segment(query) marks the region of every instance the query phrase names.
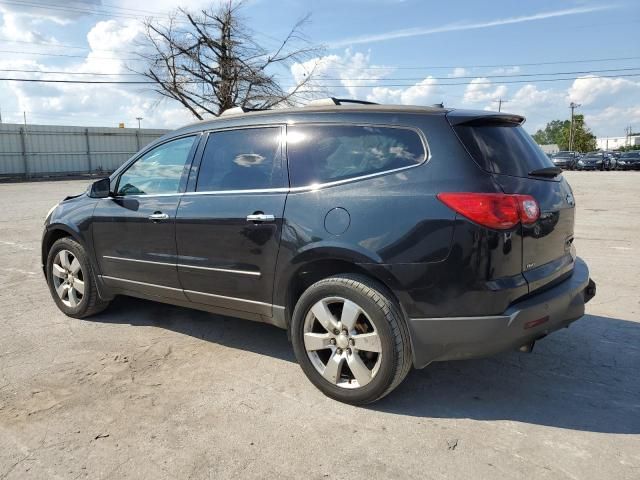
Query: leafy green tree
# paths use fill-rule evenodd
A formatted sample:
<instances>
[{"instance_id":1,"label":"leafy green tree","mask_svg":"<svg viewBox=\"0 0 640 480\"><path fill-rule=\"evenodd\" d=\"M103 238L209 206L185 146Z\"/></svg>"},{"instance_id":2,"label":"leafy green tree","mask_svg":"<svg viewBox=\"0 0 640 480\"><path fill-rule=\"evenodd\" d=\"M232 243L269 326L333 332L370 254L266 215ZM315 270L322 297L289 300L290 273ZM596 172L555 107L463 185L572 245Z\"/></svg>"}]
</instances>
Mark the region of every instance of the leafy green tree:
<instances>
[{"instance_id":1,"label":"leafy green tree","mask_svg":"<svg viewBox=\"0 0 640 480\"><path fill-rule=\"evenodd\" d=\"M593 151L597 149L596 137L586 125L582 114L578 114L574 116L573 139L573 144L572 148L574 151L585 152ZM571 122L567 120L567 125L563 128L561 140L558 143L561 150L568 150L570 147L570 130Z\"/></svg>"},{"instance_id":2,"label":"leafy green tree","mask_svg":"<svg viewBox=\"0 0 640 480\"><path fill-rule=\"evenodd\" d=\"M557 144L561 150L569 150L571 122L570 120L554 120L546 124L544 129L538 130L533 136L534 140L539 144ZM586 152L596 150L597 147L596 138L585 124L583 115L579 114L574 116L574 134L573 151Z\"/></svg>"},{"instance_id":3,"label":"leafy green tree","mask_svg":"<svg viewBox=\"0 0 640 480\"><path fill-rule=\"evenodd\" d=\"M546 124L545 128L537 131L533 136L534 140L539 144L560 144L562 137L562 133L565 128L568 129L571 121L565 120L554 120Z\"/></svg>"}]
</instances>

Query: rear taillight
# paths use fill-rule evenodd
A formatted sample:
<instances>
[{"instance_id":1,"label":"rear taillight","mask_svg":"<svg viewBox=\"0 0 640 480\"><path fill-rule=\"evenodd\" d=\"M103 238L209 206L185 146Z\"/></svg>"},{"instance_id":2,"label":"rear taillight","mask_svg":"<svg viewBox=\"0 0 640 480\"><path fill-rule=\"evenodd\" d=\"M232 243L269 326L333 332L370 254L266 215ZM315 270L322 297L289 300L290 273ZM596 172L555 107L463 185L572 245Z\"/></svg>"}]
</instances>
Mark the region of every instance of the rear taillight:
<instances>
[{"instance_id":1,"label":"rear taillight","mask_svg":"<svg viewBox=\"0 0 640 480\"><path fill-rule=\"evenodd\" d=\"M446 205L465 217L483 226L494 229L510 229L519 223L526 224L535 223L540 215L538 203L532 196L525 195L490 193L462 193L439 193L436 197Z\"/></svg>"}]
</instances>

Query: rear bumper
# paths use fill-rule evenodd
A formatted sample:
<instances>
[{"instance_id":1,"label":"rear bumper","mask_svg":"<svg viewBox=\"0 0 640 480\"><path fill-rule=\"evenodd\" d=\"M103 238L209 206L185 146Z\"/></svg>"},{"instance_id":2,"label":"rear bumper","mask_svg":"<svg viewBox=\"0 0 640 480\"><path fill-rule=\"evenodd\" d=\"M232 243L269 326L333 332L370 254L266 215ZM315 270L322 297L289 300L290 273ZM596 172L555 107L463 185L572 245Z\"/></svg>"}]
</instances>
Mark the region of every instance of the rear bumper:
<instances>
[{"instance_id":1,"label":"rear bumper","mask_svg":"<svg viewBox=\"0 0 640 480\"><path fill-rule=\"evenodd\" d=\"M413 353L414 367L422 368L434 361L476 358L490 355L517 348L541 338L558 329L567 326L584 315L584 306L595 294L595 283L590 279L587 264L578 257L571 277L550 289L513 304L501 315L473 317L418 318L409 319L409 324Z\"/></svg>"}]
</instances>

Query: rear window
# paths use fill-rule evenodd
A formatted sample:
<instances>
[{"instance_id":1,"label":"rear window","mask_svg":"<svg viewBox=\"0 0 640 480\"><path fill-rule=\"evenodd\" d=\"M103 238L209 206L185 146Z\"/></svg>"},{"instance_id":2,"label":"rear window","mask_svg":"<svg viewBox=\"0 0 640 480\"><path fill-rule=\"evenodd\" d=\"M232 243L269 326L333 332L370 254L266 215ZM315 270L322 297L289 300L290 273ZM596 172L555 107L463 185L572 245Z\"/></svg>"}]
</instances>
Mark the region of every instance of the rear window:
<instances>
[{"instance_id":1,"label":"rear window","mask_svg":"<svg viewBox=\"0 0 640 480\"><path fill-rule=\"evenodd\" d=\"M422 141L415 131L401 128L346 125L301 125L287 127L287 150L289 165L290 183L294 187L325 183L367 175L419 164L425 160L426 154Z\"/></svg>"},{"instance_id":2,"label":"rear window","mask_svg":"<svg viewBox=\"0 0 640 480\"><path fill-rule=\"evenodd\" d=\"M460 139L476 162L485 170L500 174L523 177L528 176L529 172L543 168L554 167L553 163L523 128L517 124L511 123L493 123L488 124L476 123L458 125L454 128Z\"/></svg>"}]
</instances>

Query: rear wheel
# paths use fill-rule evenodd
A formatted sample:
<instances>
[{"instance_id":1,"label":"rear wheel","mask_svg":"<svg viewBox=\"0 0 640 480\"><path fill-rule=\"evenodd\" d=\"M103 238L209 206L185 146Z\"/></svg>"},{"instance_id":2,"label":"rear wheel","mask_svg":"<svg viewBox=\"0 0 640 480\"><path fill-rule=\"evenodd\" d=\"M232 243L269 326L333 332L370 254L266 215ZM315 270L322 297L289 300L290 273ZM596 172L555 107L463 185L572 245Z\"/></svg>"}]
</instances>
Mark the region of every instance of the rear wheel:
<instances>
[{"instance_id":1,"label":"rear wheel","mask_svg":"<svg viewBox=\"0 0 640 480\"><path fill-rule=\"evenodd\" d=\"M105 309L109 303L104 301L99 298L92 270L86 254L82 246L72 238L66 237L56 241L50 249L47 260L47 278L50 291L55 303L62 312L71 317L82 318L96 314Z\"/></svg>"},{"instance_id":2,"label":"rear wheel","mask_svg":"<svg viewBox=\"0 0 640 480\"><path fill-rule=\"evenodd\" d=\"M304 292L295 308L291 327L294 350L302 369L313 384L329 397L351 404L366 404L381 398L390 392L404 379L411 367L411 353L407 326L396 302L384 287L364 276L358 275L341 275L328 278L315 283Z\"/></svg>"}]
</instances>

